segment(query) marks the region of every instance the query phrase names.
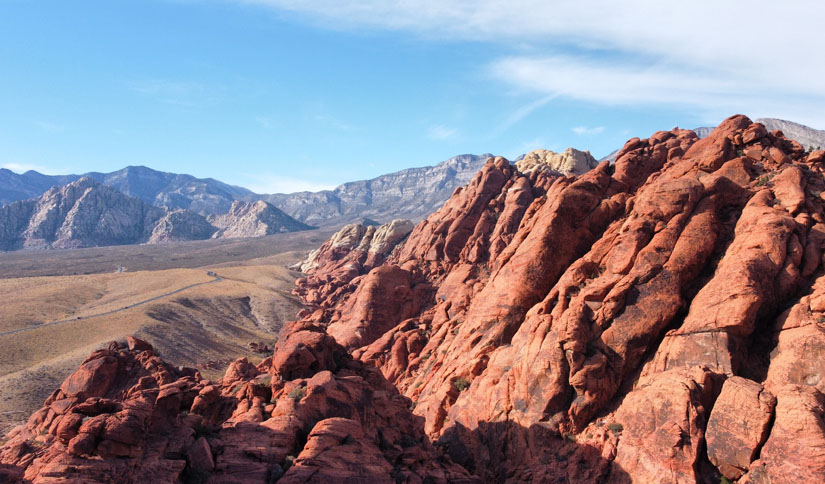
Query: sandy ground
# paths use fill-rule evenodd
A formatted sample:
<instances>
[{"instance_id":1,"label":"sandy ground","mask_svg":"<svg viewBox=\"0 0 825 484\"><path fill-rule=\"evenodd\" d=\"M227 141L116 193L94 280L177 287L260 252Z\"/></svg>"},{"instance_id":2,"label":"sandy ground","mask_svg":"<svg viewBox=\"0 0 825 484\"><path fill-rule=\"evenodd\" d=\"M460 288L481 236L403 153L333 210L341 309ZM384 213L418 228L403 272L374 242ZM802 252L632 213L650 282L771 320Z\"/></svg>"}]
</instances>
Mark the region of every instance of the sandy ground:
<instances>
[{"instance_id":1,"label":"sandy ground","mask_svg":"<svg viewBox=\"0 0 825 484\"><path fill-rule=\"evenodd\" d=\"M22 332L0 335L0 435L26 419L91 351L105 346L112 340L123 341L127 335L135 335L150 342L161 356L172 364L198 368L208 378L219 378L231 360L244 356L256 363L266 356L249 350L249 342L262 342L272 346L282 325L293 318L302 305L290 292L299 274L286 268L304 257L314 246L312 241L297 251L294 243L269 246L267 254L256 239L247 253L241 244L233 245L238 261L198 256L199 260L219 262L195 268L170 268L130 272L28 277L10 277L8 270L0 281L0 332L25 328ZM62 266L71 268L72 251L64 251ZM174 266L180 255L169 255L166 266ZM40 324L69 319L58 325L38 328ZM193 284L199 285L168 296L163 295ZM208 284L200 284L215 280L207 271L220 275L220 280ZM161 255L156 255L153 264L162 267ZM196 251L209 253L210 248L198 245ZM155 297L159 299L134 307L129 307ZM119 312L102 316L94 315L113 310ZM29 268L26 273L36 272L38 268Z\"/></svg>"}]
</instances>

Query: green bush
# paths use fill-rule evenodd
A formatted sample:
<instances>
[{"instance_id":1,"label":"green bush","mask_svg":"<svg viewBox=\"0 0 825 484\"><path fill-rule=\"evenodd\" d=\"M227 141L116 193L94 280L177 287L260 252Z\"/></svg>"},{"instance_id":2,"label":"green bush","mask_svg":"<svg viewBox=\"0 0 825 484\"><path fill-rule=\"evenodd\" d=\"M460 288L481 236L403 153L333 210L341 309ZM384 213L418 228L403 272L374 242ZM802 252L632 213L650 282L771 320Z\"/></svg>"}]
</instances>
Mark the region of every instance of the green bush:
<instances>
[{"instance_id":1,"label":"green bush","mask_svg":"<svg viewBox=\"0 0 825 484\"><path fill-rule=\"evenodd\" d=\"M465 390L470 387L471 383L470 381L463 377L460 377L453 382L453 384L458 391L461 392Z\"/></svg>"},{"instance_id":2,"label":"green bush","mask_svg":"<svg viewBox=\"0 0 825 484\"><path fill-rule=\"evenodd\" d=\"M307 391L305 386L298 386L294 388L289 392L289 396L296 402L301 400L305 396Z\"/></svg>"}]
</instances>

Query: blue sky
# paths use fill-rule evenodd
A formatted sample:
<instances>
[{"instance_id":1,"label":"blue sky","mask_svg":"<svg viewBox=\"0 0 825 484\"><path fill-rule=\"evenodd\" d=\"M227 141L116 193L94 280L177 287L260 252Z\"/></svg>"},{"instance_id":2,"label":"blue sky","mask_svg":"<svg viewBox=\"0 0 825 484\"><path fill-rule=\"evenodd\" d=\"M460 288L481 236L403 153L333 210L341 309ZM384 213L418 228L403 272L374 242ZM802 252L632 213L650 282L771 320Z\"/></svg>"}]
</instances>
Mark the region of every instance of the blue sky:
<instances>
[{"instance_id":1,"label":"blue sky","mask_svg":"<svg viewBox=\"0 0 825 484\"><path fill-rule=\"evenodd\" d=\"M670 2L431 0L420 1L168 0L72 1L0 0L0 165L18 171L32 168L48 173L111 171L132 164L214 178L262 192L320 189L413 166L431 165L458 154L491 152L509 157L540 147L559 151L571 145L602 157L633 136L645 137L657 130L714 124L732 113L785 118L825 129L825 41L819 24L825 13L822 2L801 0L785 8L774 2L697 2L672 8Z\"/></svg>"}]
</instances>

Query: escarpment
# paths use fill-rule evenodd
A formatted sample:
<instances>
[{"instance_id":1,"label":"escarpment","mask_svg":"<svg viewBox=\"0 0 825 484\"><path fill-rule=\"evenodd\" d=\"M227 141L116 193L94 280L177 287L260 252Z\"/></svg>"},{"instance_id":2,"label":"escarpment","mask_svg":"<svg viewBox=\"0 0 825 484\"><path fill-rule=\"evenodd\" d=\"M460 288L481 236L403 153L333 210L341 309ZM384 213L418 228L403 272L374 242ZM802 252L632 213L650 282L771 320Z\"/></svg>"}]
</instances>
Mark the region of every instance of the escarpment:
<instances>
[{"instance_id":1,"label":"escarpment","mask_svg":"<svg viewBox=\"0 0 825 484\"><path fill-rule=\"evenodd\" d=\"M95 483L118 465L136 480L150 471L168 482L222 482L231 472L239 482L523 482L579 482L746 483L825 482L825 200L825 151L812 152L744 116L733 116L700 141L693 131L675 129L628 141L613 163L605 162L580 175L563 175L549 168L521 171L503 158L491 158L467 186L457 189L444 206L416 226L398 221L380 228L348 225L310 256L295 290L311 308L283 330L272 356L256 367L242 359L232 365L222 382L208 382L195 373L168 368L140 344L129 350L115 345L92 356L0 450L0 475L16 473L35 482L57 482L74 472ZM104 408L86 421L82 415L96 405Z\"/></svg>"}]
</instances>

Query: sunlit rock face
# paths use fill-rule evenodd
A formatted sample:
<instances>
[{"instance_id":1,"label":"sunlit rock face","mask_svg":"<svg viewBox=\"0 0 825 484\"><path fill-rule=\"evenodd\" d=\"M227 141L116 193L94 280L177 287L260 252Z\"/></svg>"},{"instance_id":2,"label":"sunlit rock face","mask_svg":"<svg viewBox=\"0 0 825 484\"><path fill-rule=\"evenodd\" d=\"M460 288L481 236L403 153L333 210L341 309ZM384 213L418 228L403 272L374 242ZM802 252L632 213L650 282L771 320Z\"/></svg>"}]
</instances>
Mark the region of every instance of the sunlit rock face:
<instances>
[{"instance_id":1,"label":"sunlit rock face","mask_svg":"<svg viewBox=\"0 0 825 484\"><path fill-rule=\"evenodd\" d=\"M522 170L502 158L491 158L468 184L407 234L401 221L374 245L379 229L353 225L339 232L307 260L296 291L312 307L282 331L272 356L256 366L242 359L232 364L222 382L210 382L187 370L168 368L139 340L94 353L0 450L0 472L42 482L76 476L97 483L119 471L164 482L195 479L219 483L230 474L239 482L611 482L781 482L825 481L825 365L825 270L822 265L825 242L824 157L743 116L733 116L700 141L693 131L676 129L629 140L612 163L604 162L582 174L564 175L555 170Z\"/></svg>"}]
</instances>

